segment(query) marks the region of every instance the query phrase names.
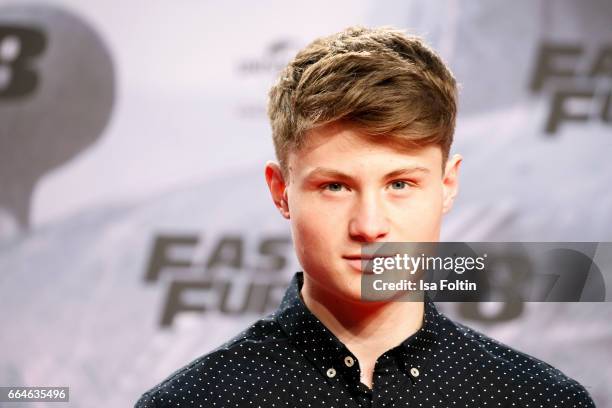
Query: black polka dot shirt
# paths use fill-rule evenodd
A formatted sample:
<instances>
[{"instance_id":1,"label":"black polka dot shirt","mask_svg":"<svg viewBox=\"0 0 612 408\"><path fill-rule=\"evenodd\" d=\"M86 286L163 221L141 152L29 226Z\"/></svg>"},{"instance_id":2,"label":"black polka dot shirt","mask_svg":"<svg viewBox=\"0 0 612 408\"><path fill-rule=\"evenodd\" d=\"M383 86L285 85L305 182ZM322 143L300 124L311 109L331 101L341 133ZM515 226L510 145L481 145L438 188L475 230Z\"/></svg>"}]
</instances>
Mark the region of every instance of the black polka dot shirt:
<instances>
[{"instance_id":1,"label":"black polka dot shirt","mask_svg":"<svg viewBox=\"0 0 612 408\"><path fill-rule=\"evenodd\" d=\"M303 272L298 272L293 278L277 311L259 320L233 339L211 352L193 361L144 394L136 404L135 408L172 407L350 407L440 407L595 407L586 390L578 383L546 363L510 348L467 327L452 321L437 311L433 303L426 300L423 327L399 345L382 354L376 362L372 390L361 383L359 364L355 356L307 309L299 294L303 281Z\"/></svg>"}]
</instances>

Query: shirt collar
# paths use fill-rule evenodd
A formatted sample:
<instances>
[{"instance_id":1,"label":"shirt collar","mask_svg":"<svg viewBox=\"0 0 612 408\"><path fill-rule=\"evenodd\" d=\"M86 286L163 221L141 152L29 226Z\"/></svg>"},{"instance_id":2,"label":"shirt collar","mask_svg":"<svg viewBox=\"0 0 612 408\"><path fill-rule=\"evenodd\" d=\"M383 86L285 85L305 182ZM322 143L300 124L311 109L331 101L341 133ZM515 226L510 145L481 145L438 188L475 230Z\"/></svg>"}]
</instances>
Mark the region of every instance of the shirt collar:
<instances>
[{"instance_id":1,"label":"shirt collar","mask_svg":"<svg viewBox=\"0 0 612 408\"><path fill-rule=\"evenodd\" d=\"M357 359L346 347L306 306L300 297L300 293L303 283L303 272L297 272L292 279L275 314L277 321L292 343L303 352L306 357L319 369L324 377L333 382L341 375L348 376L350 380L359 381L359 375ZM424 318L422 327L393 350L398 357L400 366L416 383L429 366L434 351L437 346L439 334L439 324L442 317L429 297L425 296ZM346 364L347 357L353 358L354 362L352 366ZM335 374L330 377L329 372L330 368L334 369Z\"/></svg>"}]
</instances>

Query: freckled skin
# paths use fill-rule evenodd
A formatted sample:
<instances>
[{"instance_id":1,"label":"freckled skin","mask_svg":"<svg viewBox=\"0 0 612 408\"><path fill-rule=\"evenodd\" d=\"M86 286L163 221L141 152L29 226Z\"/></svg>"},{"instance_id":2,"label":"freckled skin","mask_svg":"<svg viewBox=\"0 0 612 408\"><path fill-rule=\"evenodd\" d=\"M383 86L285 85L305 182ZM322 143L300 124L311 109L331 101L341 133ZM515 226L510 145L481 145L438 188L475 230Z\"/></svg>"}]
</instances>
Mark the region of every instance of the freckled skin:
<instances>
[{"instance_id":1,"label":"freckled skin","mask_svg":"<svg viewBox=\"0 0 612 408\"><path fill-rule=\"evenodd\" d=\"M357 130L340 125L333 125L309 132L306 136L307 143L301 150L291 152L288 157L289 178L287 182L283 179L279 167L269 162L265 171L274 201L283 215L291 221L292 234L297 256L305 272L305 287L314 286L324 295L356 303L360 302L360 274L342 256L360 254L361 243L390 241L403 242L433 242L439 240L441 222L444 214L450 210L458 188L458 169L462 159L459 155L452 156L446 163L446 175L442 174L442 148L433 145L407 151L400 151L396 148L382 143L373 143L359 134ZM415 172L398 175L390 179L386 177L391 171L414 166L424 167L429 172ZM330 169L348 175L350 180L330 174L311 175L316 168Z\"/></svg>"}]
</instances>

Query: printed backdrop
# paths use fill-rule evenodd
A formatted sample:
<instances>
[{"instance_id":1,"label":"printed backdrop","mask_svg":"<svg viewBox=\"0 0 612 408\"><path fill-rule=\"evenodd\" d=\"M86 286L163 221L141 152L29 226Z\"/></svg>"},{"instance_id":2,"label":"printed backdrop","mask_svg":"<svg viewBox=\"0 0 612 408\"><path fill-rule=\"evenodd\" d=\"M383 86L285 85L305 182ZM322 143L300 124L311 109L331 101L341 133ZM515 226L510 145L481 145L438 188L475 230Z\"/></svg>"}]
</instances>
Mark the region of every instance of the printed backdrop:
<instances>
[{"instance_id":1,"label":"printed backdrop","mask_svg":"<svg viewBox=\"0 0 612 408\"><path fill-rule=\"evenodd\" d=\"M464 155L459 200L445 222L442 239L457 241L611 241L612 232L612 4L606 0L527 0L361 1L253 2L55 0L43 3L0 1L0 344L0 386L70 386L70 407L130 407L141 393L184 364L214 348L275 307L291 275L300 268L292 252L288 223L277 214L266 191L262 166L274 153L265 111L267 92L277 72L297 50L314 38L354 25L394 25L425 37L449 63L461 84L460 114L454 151ZM509 304L440 304L446 314L552 364L584 384L601 407L612 407L612 303L507 305Z\"/></svg>"}]
</instances>

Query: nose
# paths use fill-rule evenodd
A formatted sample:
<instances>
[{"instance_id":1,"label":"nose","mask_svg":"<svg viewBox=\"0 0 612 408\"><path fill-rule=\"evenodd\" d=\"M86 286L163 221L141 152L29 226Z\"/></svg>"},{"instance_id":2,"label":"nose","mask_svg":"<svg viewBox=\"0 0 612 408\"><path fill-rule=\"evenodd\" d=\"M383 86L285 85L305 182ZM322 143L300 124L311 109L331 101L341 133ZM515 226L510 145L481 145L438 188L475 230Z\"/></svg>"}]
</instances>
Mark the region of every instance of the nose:
<instances>
[{"instance_id":1,"label":"nose","mask_svg":"<svg viewBox=\"0 0 612 408\"><path fill-rule=\"evenodd\" d=\"M388 236L389 232L389 224L386 212L379 197L374 193L365 192L360 195L356 203L352 217L349 224L349 232L351 239L360 242L376 242L381 240Z\"/></svg>"}]
</instances>

